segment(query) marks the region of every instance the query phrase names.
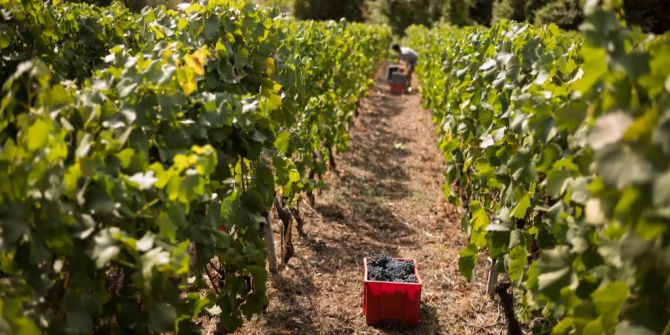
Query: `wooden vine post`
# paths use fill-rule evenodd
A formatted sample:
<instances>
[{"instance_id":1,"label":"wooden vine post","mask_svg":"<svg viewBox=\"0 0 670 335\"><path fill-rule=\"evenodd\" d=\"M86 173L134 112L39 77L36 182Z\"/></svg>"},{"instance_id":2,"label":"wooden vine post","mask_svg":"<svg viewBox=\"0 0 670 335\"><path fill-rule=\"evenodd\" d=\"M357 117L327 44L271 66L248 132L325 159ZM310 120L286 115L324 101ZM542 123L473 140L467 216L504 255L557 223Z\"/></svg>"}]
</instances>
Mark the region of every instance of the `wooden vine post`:
<instances>
[{"instance_id":1,"label":"wooden vine post","mask_svg":"<svg viewBox=\"0 0 670 335\"><path fill-rule=\"evenodd\" d=\"M275 249L273 234L272 227L272 220L271 211L266 212L265 238L267 246L267 251L269 268L270 272L274 274L277 273L277 263Z\"/></svg>"},{"instance_id":2,"label":"wooden vine post","mask_svg":"<svg viewBox=\"0 0 670 335\"><path fill-rule=\"evenodd\" d=\"M496 293L495 290L496 285L498 280L497 261L498 260L492 258L488 276L487 293L492 299Z\"/></svg>"}]
</instances>

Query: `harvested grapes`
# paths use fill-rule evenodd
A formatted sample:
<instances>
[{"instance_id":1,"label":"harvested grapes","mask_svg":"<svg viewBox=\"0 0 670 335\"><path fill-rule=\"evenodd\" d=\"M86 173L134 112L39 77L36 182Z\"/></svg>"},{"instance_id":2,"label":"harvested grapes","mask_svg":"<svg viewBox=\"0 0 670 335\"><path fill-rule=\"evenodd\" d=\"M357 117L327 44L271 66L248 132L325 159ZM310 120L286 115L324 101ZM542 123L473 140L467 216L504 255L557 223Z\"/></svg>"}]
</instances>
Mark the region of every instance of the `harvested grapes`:
<instances>
[{"instance_id":1,"label":"harvested grapes","mask_svg":"<svg viewBox=\"0 0 670 335\"><path fill-rule=\"evenodd\" d=\"M418 282L415 272L415 267L413 261L396 260L384 255L376 255L368 258L367 279L377 281L416 283Z\"/></svg>"}]
</instances>

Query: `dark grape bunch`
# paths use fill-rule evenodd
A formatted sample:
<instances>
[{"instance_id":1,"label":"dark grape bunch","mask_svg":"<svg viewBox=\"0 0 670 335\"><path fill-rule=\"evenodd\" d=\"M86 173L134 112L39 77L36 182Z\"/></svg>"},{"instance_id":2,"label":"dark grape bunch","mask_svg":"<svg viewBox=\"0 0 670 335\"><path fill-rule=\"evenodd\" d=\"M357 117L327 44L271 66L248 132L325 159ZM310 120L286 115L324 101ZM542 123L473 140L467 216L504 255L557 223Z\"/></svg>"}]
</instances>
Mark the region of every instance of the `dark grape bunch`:
<instances>
[{"instance_id":1,"label":"dark grape bunch","mask_svg":"<svg viewBox=\"0 0 670 335\"><path fill-rule=\"evenodd\" d=\"M416 283L418 282L415 274L414 264L410 261L398 261L384 255L376 255L368 258L368 280L395 282L403 282Z\"/></svg>"}]
</instances>

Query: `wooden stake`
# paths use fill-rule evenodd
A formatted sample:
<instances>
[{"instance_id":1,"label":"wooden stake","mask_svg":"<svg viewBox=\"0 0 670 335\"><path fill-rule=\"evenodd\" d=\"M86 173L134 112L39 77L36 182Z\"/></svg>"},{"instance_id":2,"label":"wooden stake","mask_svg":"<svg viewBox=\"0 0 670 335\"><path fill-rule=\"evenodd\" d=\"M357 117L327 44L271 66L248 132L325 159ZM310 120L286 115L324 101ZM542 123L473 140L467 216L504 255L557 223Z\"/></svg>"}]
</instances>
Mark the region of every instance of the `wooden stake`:
<instances>
[{"instance_id":1,"label":"wooden stake","mask_svg":"<svg viewBox=\"0 0 670 335\"><path fill-rule=\"evenodd\" d=\"M271 213L269 210L266 215L265 236L267 247L267 251L269 267L270 272L274 274L277 273L277 264L275 250L273 235L272 226Z\"/></svg>"},{"instance_id":2,"label":"wooden stake","mask_svg":"<svg viewBox=\"0 0 670 335\"><path fill-rule=\"evenodd\" d=\"M495 289L498 279L498 274L496 266L497 262L496 258L491 260L491 265L488 277L487 294L492 298L493 298L496 292L495 293Z\"/></svg>"}]
</instances>

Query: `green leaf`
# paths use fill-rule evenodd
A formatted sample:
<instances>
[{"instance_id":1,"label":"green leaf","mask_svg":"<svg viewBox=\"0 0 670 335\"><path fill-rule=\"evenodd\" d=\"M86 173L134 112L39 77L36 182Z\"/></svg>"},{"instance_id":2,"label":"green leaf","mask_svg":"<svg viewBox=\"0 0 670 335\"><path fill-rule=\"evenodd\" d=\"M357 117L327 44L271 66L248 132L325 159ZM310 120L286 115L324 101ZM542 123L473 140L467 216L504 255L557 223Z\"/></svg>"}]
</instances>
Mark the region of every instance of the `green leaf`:
<instances>
[{"instance_id":1,"label":"green leaf","mask_svg":"<svg viewBox=\"0 0 670 335\"><path fill-rule=\"evenodd\" d=\"M645 159L641 154L630 146L626 145L622 146L617 145L605 148L596 153L596 170L605 184L614 186L620 189L634 183L641 183L649 181L654 177L654 170L650 162Z\"/></svg>"},{"instance_id":2,"label":"green leaf","mask_svg":"<svg viewBox=\"0 0 670 335\"><path fill-rule=\"evenodd\" d=\"M574 327L574 318L570 317L565 317L553 327L551 335L555 335L564 334L569 334L570 330Z\"/></svg>"},{"instance_id":3,"label":"green leaf","mask_svg":"<svg viewBox=\"0 0 670 335\"><path fill-rule=\"evenodd\" d=\"M559 198L566 191L566 187L572 179L572 172L562 169L553 169L548 172L546 180L546 184L545 189L549 195L555 198Z\"/></svg>"},{"instance_id":4,"label":"green leaf","mask_svg":"<svg viewBox=\"0 0 670 335\"><path fill-rule=\"evenodd\" d=\"M601 317L597 319L593 320L586 324L582 333L584 335L596 335L605 334L606 332L604 327L601 321Z\"/></svg>"},{"instance_id":5,"label":"green leaf","mask_svg":"<svg viewBox=\"0 0 670 335\"><path fill-rule=\"evenodd\" d=\"M64 193L68 196L72 198L76 198L76 193L79 179L81 176L80 164L71 165L66 172L63 179Z\"/></svg>"},{"instance_id":6,"label":"green leaf","mask_svg":"<svg viewBox=\"0 0 670 335\"><path fill-rule=\"evenodd\" d=\"M149 323L152 329L159 332L165 332L174 329L177 313L174 307L158 302L154 302L150 304L148 311L149 313Z\"/></svg>"},{"instance_id":7,"label":"green leaf","mask_svg":"<svg viewBox=\"0 0 670 335\"><path fill-rule=\"evenodd\" d=\"M521 150L511 157L508 163L508 167L511 172L512 177L515 181L530 180L533 176L532 174L533 166L531 153L525 150L521 151Z\"/></svg>"},{"instance_id":8,"label":"green leaf","mask_svg":"<svg viewBox=\"0 0 670 335\"><path fill-rule=\"evenodd\" d=\"M479 67L479 70L482 71L486 71L491 69L496 66L496 61L492 59L489 59Z\"/></svg>"},{"instance_id":9,"label":"green leaf","mask_svg":"<svg viewBox=\"0 0 670 335\"><path fill-rule=\"evenodd\" d=\"M65 328L68 332L75 333L90 333L93 329L93 324L91 316L83 304L84 297L74 293L75 292L71 292L65 296L63 300L68 312L66 320Z\"/></svg>"},{"instance_id":10,"label":"green leaf","mask_svg":"<svg viewBox=\"0 0 670 335\"><path fill-rule=\"evenodd\" d=\"M138 86L138 83L134 82L133 81L132 79L128 78L124 78L117 84L117 88L119 91L119 98L125 98L132 94Z\"/></svg>"},{"instance_id":11,"label":"green leaf","mask_svg":"<svg viewBox=\"0 0 670 335\"><path fill-rule=\"evenodd\" d=\"M0 50L7 48L10 44L10 40L5 30L4 29L1 33L0 31ZM5 0L8 1L10 0ZM2 2L1 0L0 2Z\"/></svg>"},{"instance_id":12,"label":"green leaf","mask_svg":"<svg viewBox=\"0 0 670 335\"><path fill-rule=\"evenodd\" d=\"M653 201L654 205L659 207L666 206L670 205L670 172L666 172L658 177L653 184Z\"/></svg>"},{"instance_id":13,"label":"green leaf","mask_svg":"<svg viewBox=\"0 0 670 335\"><path fill-rule=\"evenodd\" d=\"M285 131L280 132L276 137L274 144L275 148L282 154L286 154L288 150L290 142L290 132L285 130Z\"/></svg>"},{"instance_id":14,"label":"green leaf","mask_svg":"<svg viewBox=\"0 0 670 335\"><path fill-rule=\"evenodd\" d=\"M16 299L12 301L8 299L0 299L0 332L8 334L27 335L40 335L42 333L33 320L29 317L24 315L23 305L21 307L21 302Z\"/></svg>"},{"instance_id":15,"label":"green leaf","mask_svg":"<svg viewBox=\"0 0 670 335\"><path fill-rule=\"evenodd\" d=\"M289 182L295 183L301 180L301 177L298 171L293 169L291 169L290 171L289 169L288 178Z\"/></svg>"},{"instance_id":16,"label":"green leaf","mask_svg":"<svg viewBox=\"0 0 670 335\"><path fill-rule=\"evenodd\" d=\"M473 281L475 277L475 268L477 263L478 257L478 248L470 243L467 247L460 251L459 256L458 265L459 263L459 270L462 275L465 276L468 281Z\"/></svg>"},{"instance_id":17,"label":"green leaf","mask_svg":"<svg viewBox=\"0 0 670 335\"><path fill-rule=\"evenodd\" d=\"M605 61L606 57L605 51L600 48L595 48L587 44L582 48L581 53L584 60L583 68L587 69L589 70L584 72L583 77L574 84L574 89L583 93L589 92L594 85L608 72L607 62Z\"/></svg>"},{"instance_id":18,"label":"green leaf","mask_svg":"<svg viewBox=\"0 0 670 335\"><path fill-rule=\"evenodd\" d=\"M121 162L121 166L124 168L128 168L134 155L134 150L130 148L126 148L116 154L116 156Z\"/></svg>"},{"instance_id":19,"label":"green leaf","mask_svg":"<svg viewBox=\"0 0 670 335\"><path fill-rule=\"evenodd\" d=\"M570 186L572 192L570 198L570 200L581 205L585 205L589 197L588 186L588 182L587 178L583 177L577 177L571 181Z\"/></svg>"},{"instance_id":20,"label":"green leaf","mask_svg":"<svg viewBox=\"0 0 670 335\"><path fill-rule=\"evenodd\" d=\"M155 239L156 236L152 233L148 231L147 231L141 239L136 242L136 246L137 250L141 252L145 252L151 249L153 246Z\"/></svg>"},{"instance_id":21,"label":"green leaf","mask_svg":"<svg viewBox=\"0 0 670 335\"><path fill-rule=\"evenodd\" d=\"M154 176L154 171L148 171L144 173L137 173L127 179L130 181L138 188L141 190L147 190L151 188L155 184L157 180Z\"/></svg>"},{"instance_id":22,"label":"green leaf","mask_svg":"<svg viewBox=\"0 0 670 335\"><path fill-rule=\"evenodd\" d=\"M212 174L216 170L217 162L217 156L215 151L212 146L208 145L203 147L197 146L193 146L192 151L198 155L199 155L196 162L196 169L199 174L206 176Z\"/></svg>"},{"instance_id":23,"label":"green leaf","mask_svg":"<svg viewBox=\"0 0 670 335\"><path fill-rule=\"evenodd\" d=\"M170 217L167 213L161 212L157 218L156 217L157 225L159 228L159 236L164 239L165 239L171 243L174 243L176 240L177 224L173 223Z\"/></svg>"},{"instance_id":24,"label":"green leaf","mask_svg":"<svg viewBox=\"0 0 670 335\"><path fill-rule=\"evenodd\" d=\"M593 302L598 312L602 318L604 325L609 327L617 324L619 314L621 313L621 309L628 296L628 286L625 282L619 281L603 283L596 291L592 293Z\"/></svg>"},{"instance_id":25,"label":"green leaf","mask_svg":"<svg viewBox=\"0 0 670 335\"><path fill-rule=\"evenodd\" d=\"M118 228L114 227L100 231L98 235L94 237L95 245L93 251L92 256L95 260L96 268L102 268L106 266L108 262L117 257L120 252L120 248L116 244L116 242L112 236L114 234L120 233L119 232Z\"/></svg>"},{"instance_id":26,"label":"green leaf","mask_svg":"<svg viewBox=\"0 0 670 335\"><path fill-rule=\"evenodd\" d=\"M633 122L632 118L623 112L614 112L606 115L598 119L589 136L589 143L594 150L599 150L605 147L606 145L618 142L623 138L626 131Z\"/></svg>"},{"instance_id":27,"label":"green leaf","mask_svg":"<svg viewBox=\"0 0 670 335\"><path fill-rule=\"evenodd\" d=\"M642 325L634 324L626 320L625 320L618 324L614 333L616 335L656 335L659 333Z\"/></svg>"},{"instance_id":28,"label":"green leaf","mask_svg":"<svg viewBox=\"0 0 670 335\"><path fill-rule=\"evenodd\" d=\"M470 232L470 243L481 249L486 246L486 230L489 224L489 218L487 212L478 202L474 202L469 205L472 217L469 222L472 228Z\"/></svg>"},{"instance_id":29,"label":"green leaf","mask_svg":"<svg viewBox=\"0 0 670 335\"><path fill-rule=\"evenodd\" d=\"M559 246L553 249L545 251L537 262L537 268L539 272L538 281L538 288L543 294L553 301L560 300L561 290L565 288L575 288L576 280L575 276L572 272L571 264L574 256L570 254L569 247L565 246Z\"/></svg>"},{"instance_id":30,"label":"green leaf","mask_svg":"<svg viewBox=\"0 0 670 335\"><path fill-rule=\"evenodd\" d=\"M523 219L526 215L528 208L530 208L530 198L528 194L526 194L518 201L517 205L513 208L512 212L512 216L518 219Z\"/></svg>"},{"instance_id":31,"label":"green leaf","mask_svg":"<svg viewBox=\"0 0 670 335\"><path fill-rule=\"evenodd\" d=\"M586 115L587 108L586 104L582 101L572 102L573 103L561 106L557 108L554 114L554 118L556 122L557 127L562 130L565 130L571 133L577 130L581 126L582 126L587 114Z\"/></svg>"},{"instance_id":32,"label":"green leaf","mask_svg":"<svg viewBox=\"0 0 670 335\"><path fill-rule=\"evenodd\" d=\"M144 279L148 281L152 278L154 274L154 270L159 267L169 264L170 260L170 253L164 250L160 247L156 247L148 251L142 255L141 260L141 272Z\"/></svg>"},{"instance_id":33,"label":"green leaf","mask_svg":"<svg viewBox=\"0 0 670 335\"><path fill-rule=\"evenodd\" d=\"M51 125L42 119L38 119L29 127L26 133L25 137L27 144L28 149L32 151L43 149L47 145L49 133Z\"/></svg>"},{"instance_id":34,"label":"green leaf","mask_svg":"<svg viewBox=\"0 0 670 335\"><path fill-rule=\"evenodd\" d=\"M510 232L496 231L489 231L487 235L487 246L490 253L490 258L497 259L505 255L508 251L508 247L510 240Z\"/></svg>"},{"instance_id":35,"label":"green leaf","mask_svg":"<svg viewBox=\"0 0 670 335\"><path fill-rule=\"evenodd\" d=\"M524 245L518 245L510 250L509 255L508 270L508 274L511 281L515 283L519 283L521 281L527 261L527 257L528 255Z\"/></svg>"}]
</instances>

